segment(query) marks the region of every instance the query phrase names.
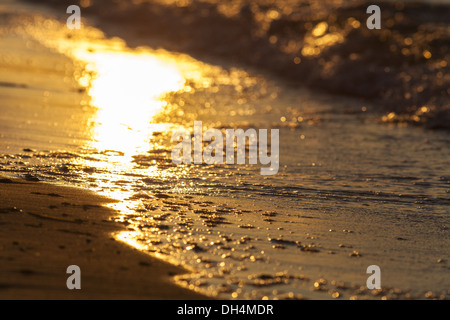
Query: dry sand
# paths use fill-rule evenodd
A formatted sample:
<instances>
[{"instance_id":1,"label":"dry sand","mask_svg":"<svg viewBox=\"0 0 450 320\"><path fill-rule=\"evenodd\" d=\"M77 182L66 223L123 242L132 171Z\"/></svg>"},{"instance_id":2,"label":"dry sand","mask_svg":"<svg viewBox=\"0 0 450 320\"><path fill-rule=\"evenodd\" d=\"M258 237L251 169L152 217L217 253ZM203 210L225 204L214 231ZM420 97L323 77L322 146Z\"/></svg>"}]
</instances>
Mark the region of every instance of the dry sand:
<instances>
[{"instance_id":1,"label":"dry sand","mask_svg":"<svg viewBox=\"0 0 450 320\"><path fill-rule=\"evenodd\" d=\"M109 220L116 212L101 205L113 201L82 190L20 180L12 180L0 177L0 223L2 230L0 237L0 299L199 299L204 297L176 286L172 281L172 276L186 271L153 258L113 239L112 234L125 228ZM78 265L81 269L81 290L68 290L66 284L67 277L66 270L69 265Z\"/></svg>"}]
</instances>

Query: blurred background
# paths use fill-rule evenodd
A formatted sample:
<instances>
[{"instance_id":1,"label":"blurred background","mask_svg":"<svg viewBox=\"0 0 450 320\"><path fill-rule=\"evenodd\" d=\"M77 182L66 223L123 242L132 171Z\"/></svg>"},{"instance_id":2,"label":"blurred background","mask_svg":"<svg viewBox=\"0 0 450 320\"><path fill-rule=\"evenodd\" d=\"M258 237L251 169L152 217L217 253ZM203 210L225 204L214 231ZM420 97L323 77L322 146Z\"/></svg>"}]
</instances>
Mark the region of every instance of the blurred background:
<instances>
[{"instance_id":1,"label":"blurred background","mask_svg":"<svg viewBox=\"0 0 450 320\"><path fill-rule=\"evenodd\" d=\"M450 76L448 62L450 58L450 15L448 1L402 1L278 0L229 0L225 1L205 0L120 0L114 1L92 0L73 1L43 0L32 3L40 2L63 8L78 2L83 9L83 14L93 15L103 23L111 24L110 33L122 36L132 44L151 44L171 50L185 52L201 58L218 57L260 68L289 81L294 85L300 84L319 90L364 98L376 103L380 111L387 115L383 120L389 122L405 122L424 125L430 128L448 128L450 121L449 110ZM366 26L366 9L372 3L381 7L381 30L369 30Z\"/></svg>"}]
</instances>

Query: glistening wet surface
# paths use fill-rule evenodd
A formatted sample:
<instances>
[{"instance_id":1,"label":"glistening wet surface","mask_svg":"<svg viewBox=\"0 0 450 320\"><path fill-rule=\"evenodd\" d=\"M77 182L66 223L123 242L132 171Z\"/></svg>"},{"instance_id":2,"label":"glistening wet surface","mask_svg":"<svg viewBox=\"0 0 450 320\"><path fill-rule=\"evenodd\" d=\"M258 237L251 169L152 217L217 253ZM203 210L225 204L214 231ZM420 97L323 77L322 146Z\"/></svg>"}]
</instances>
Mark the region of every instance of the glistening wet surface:
<instances>
[{"instance_id":1,"label":"glistening wet surface","mask_svg":"<svg viewBox=\"0 0 450 320\"><path fill-rule=\"evenodd\" d=\"M119 239L161 258L187 267L193 274L176 279L182 285L215 296L240 299L351 298L448 298L450 142L448 133L403 126L389 126L378 123L379 114L372 112L376 107L360 100L332 96L295 88L252 70L221 64L212 65L182 54L147 48L130 49L121 39L107 39L100 30L86 26L82 32L70 32L57 19L27 12L3 14L1 19L0 76L1 172L30 179L80 186L122 200L113 206L121 213L116 220L126 225L130 231L116 235ZM170 156L175 143L170 141L173 130L182 127L192 131L195 121L202 121L204 128L280 129L280 169L276 176L261 176L259 165L174 165ZM381 266L383 290L370 291L365 287L368 265Z\"/></svg>"}]
</instances>

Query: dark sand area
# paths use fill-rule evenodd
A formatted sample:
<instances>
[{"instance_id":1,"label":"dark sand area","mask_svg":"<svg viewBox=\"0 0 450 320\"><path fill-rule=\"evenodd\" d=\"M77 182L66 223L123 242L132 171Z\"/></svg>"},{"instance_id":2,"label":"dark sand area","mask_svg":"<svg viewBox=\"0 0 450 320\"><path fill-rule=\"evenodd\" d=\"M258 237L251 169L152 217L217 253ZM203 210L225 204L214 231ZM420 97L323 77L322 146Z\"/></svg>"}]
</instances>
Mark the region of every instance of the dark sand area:
<instances>
[{"instance_id":1,"label":"dark sand area","mask_svg":"<svg viewBox=\"0 0 450 320\"><path fill-rule=\"evenodd\" d=\"M33 182L0 178L0 223L2 230L0 237L0 299L199 299L204 297L175 285L172 281L172 277L185 271L142 253L113 238L112 234L126 228L110 220L115 212L103 206L111 200L80 189L70 188ZM68 290L66 286L67 277L66 270L69 265L78 265L81 270L81 290Z\"/></svg>"}]
</instances>

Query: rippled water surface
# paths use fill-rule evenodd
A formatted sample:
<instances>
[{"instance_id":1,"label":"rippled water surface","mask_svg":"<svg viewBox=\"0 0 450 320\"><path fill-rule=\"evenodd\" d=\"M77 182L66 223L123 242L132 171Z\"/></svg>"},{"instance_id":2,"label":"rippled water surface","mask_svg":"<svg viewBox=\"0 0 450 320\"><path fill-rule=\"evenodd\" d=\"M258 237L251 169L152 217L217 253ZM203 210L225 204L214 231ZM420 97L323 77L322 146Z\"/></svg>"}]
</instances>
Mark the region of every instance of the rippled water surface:
<instances>
[{"instance_id":1,"label":"rippled water surface","mask_svg":"<svg viewBox=\"0 0 450 320\"><path fill-rule=\"evenodd\" d=\"M120 200L114 207L121 213L115 220L128 226L128 231L115 236L132 245L187 268L194 273L176 279L180 284L213 295L229 298L315 298L422 297L427 292L445 296L449 287L448 266L449 230L450 138L447 132L429 131L413 127L380 125L376 105L356 99L339 97L297 88L254 70L218 62L207 63L183 54L147 48L130 48L120 38L108 38L98 29L86 26L82 32L69 32L58 19L40 14L30 14L28 10L2 16L0 34L0 126L0 171L5 174L84 187ZM174 165L170 157L175 143L170 140L172 132L181 127L191 130L199 119L205 128L243 128L280 129L280 170L276 176L261 176L258 165ZM383 269L383 291L371 292L365 288L366 268L374 263Z\"/></svg>"}]
</instances>

